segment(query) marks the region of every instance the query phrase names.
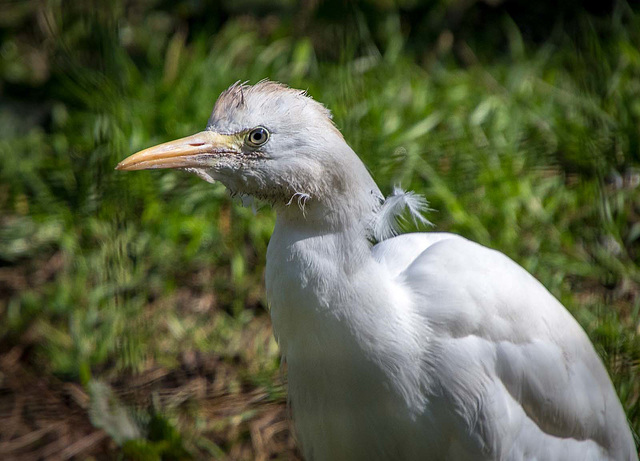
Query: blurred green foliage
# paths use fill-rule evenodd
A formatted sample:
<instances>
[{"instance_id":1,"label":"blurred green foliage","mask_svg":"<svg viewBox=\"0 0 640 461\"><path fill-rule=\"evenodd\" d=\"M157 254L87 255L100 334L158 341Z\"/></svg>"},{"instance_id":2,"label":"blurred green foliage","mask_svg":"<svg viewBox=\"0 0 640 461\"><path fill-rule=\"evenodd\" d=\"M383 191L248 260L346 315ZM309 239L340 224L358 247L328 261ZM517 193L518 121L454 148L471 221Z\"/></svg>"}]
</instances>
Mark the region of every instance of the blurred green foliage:
<instances>
[{"instance_id":1,"label":"blurred green foliage","mask_svg":"<svg viewBox=\"0 0 640 461\"><path fill-rule=\"evenodd\" d=\"M245 389L266 389L269 401L283 402L277 348L270 335L262 283L266 249L273 224L273 213L266 207L255 213L230 199L221 186L212 186L178 171L119 174L112 167L135 150L203 129L216 96L234 81L270 78L304 89L332 110L337 124L386 192L397 182L428 197L436 230L456 232L508 254L539 278L576 316L603 355L635 431L640 430L639 327L640 296L640 14L622 1L610 7L538 2L530 6L458 1L276 2L249 0L212 5L200 1L79 2L31 1L5 3L0 27L0 353L25 346L24 366L90 388L99 380L114 382L155 367L180 368L185 350L214 356L236 371L224 385L230 395ZM205 434L217 421L200 422L194 430L166 406L143 411L141 437L119 444L130 459L179 459L204 453L218 457L244 438L211 442Z\"/></svg>"}]
</instances>

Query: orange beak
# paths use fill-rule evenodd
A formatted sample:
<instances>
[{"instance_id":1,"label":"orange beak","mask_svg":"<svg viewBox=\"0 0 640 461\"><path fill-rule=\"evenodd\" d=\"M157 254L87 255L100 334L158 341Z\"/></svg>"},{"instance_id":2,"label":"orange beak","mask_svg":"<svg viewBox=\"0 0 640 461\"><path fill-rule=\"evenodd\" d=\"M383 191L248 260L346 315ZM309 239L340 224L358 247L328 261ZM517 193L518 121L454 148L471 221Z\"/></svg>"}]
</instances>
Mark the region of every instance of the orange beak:
<instances>
[{"instance_id":1,"label":"orange beak","mask_svg":"<svg viewBox=\"0 0 640 461\"><path fill-rule=\"evenodd\" d=\"M235 136L224 135L208 131L203 131L194 135L165 143L140 151L128 157L116 166L116 170L130 171L148 169L185 168L205 168L211 166L214 160L222 154L235 154L241 151Z\"/></svg>"}]
</instances>

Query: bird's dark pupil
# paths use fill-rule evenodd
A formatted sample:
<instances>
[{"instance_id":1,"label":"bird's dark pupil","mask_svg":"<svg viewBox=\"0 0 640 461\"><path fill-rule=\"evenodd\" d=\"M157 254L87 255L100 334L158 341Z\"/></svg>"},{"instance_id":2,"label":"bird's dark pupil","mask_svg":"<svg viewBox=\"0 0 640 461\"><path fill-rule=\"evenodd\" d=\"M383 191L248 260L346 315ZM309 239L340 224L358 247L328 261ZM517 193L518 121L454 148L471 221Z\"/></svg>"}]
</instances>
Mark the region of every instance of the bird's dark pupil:
<instances>
[{"instance_id":1,"label":"bird's dark pupil","mask_svg":"<svg viewBox=\"0 0 640 461\"><path fill-rule=\"evenodd\" d=\"M250 133L250 140L255 144L260 144L266 141L266 134L264 129L257 129Z\"/></svg>"}]
</instances>

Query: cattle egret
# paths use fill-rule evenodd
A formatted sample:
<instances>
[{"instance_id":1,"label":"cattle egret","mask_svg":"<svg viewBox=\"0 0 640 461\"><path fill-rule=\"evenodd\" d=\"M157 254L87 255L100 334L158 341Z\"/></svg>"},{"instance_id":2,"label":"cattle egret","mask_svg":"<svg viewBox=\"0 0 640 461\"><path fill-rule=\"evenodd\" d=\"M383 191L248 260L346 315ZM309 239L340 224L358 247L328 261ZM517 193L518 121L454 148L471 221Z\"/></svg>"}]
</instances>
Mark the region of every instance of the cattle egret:
<instances>
[{"instance_id":1,"label":"cattle egret","mask_svg":"<svg viewBox=\"0 0 640 461\"><path fill-rule=\"evenodd\" d=\"M288 367L288 396L301 450L307 460L637 460L637 453L626 417L608 374L584 331L566 310L538 281L505 255L453 234L429 232L394 236L397 213L407 208L418 220L425 201L418 196L397 190L386 200L367 170L332 122L329 110L303 92L267 80L254 85L236 84L220 94L204 132L137 152L116 166L120 170L171 168L187 170L210 182L219 181L235 194L266 200L276 209L277 219L267 252L266 285L274 333Z\"/></svg>"}]
</instances>

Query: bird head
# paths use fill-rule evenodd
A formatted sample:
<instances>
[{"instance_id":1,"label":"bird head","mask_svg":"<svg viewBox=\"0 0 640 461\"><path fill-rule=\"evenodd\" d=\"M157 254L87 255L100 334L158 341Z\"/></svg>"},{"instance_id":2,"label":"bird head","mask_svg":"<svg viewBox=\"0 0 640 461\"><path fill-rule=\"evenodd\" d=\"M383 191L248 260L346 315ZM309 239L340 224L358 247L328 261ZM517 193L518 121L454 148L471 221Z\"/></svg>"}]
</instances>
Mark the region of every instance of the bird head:
<instances>
[{"instance_id":1,"label":"bird head","mask_svg":"<svg viewBox=\"0 0 640 461\"><path fill-rule=\"evenodd\" d=\"M193 135L146 149L131 156L119 163L116 169L128 171L133 170L168 168L187 170L210 182L220 181L233 193L266 200L275 205L285 206L292 203L326 202L341 196L355 193L355 189L364 189L364 193L381 197L380 192L360 160L349 147L331 119L330 111L303 92L275 82L263 81L255 85L235 84L221 94L216 103L205 130Z\"/></svg>"}]
</instances>

